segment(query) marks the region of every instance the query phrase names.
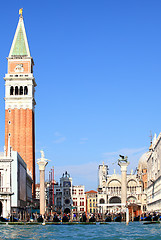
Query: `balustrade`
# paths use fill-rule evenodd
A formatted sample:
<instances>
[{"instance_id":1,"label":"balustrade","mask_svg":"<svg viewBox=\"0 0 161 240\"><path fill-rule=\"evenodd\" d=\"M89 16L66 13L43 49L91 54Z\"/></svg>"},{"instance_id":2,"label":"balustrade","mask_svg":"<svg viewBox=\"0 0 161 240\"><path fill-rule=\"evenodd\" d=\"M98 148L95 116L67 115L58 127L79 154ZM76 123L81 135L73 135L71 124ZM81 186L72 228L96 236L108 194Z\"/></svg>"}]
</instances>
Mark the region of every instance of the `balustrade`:
<instances>
[{"instance_id":1,"label":"balustrade","mask_svg":"<svg viewBox=\"0 0 161 240\"><path fill-rule=\"evenodd\" d=\"M9 187L0 187L0 193L10 193L11 192L11 188Z\"/></svg>"}]
</instances>

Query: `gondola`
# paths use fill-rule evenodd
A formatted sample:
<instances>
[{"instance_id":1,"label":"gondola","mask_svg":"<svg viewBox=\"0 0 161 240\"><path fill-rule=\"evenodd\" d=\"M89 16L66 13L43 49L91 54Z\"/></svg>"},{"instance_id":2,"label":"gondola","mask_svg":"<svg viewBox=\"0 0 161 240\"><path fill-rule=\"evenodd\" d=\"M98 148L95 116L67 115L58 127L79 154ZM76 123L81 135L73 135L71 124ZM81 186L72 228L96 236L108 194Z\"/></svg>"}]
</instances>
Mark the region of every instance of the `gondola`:
<instances>
[{"instance_id":1,"label":"gondola","mask_svg":"<svg viewBox=\"0 0 161 240\"><path fill-rule=\"evenodd\" d=\"M10 217L10 222L18 222L18 219L13 216Z\"/></svg>"},{"instance_id":2,"label":"gondola","mask_svg":"<svg viewBox=\"0 0 161 240\"><path fill-rule=\"evenodd\" d=\"M121 222L122 218L122 217L123 216L119 215L115 217L114 220L116 222Z\"/></svg>"},{"instance_id":3,"label":"gondola","mask_svg":"<svg viewBox=\"0 0 161 240\"><path fill-rule=\"evenodd\" d=\"M62 222L69 222L69 219L65 214L62 219Z\"/></svg>"},{"instance_id":4,"label":"gondola","mask_svg":"<svg viewBox=\"0 0 161 240\"><path fill-rule=\"evenodd\" d=\"M158 221L159 217L160 216L156 215L152 217L153 222L154 221Z\"/></svg>"},{"instance_id":5,"label":"gondola","mask_svg":"<svg viewBox=\"0 0 161 240\"><path fill-rule=\"evenodd\" d=\"M140 216L135 216L134 219L134 221L139 221L140 220Z\"/></svg>"},{"instance_id":6,"label":"gondola","mask_svg":"<svg viewBox=\"0 0 161 240\"><path fill-rule=\"evenodd\" d=\"M6 218L0 217L0 222L8 222L8 219Z\"/></svg>"},{"instance_id":7,"label":"gondola","mask_svg":"<svg viewBox=\"0 0 161 240\"><path fill-rule=\"evenodd\" d=\"M96 220L94 216L92 216L89 220L89 222L96 222Z\"/></svg>"},{"instance_id":8,"label":"gondola","mask_svg":"<svg viewBox=\"0 0 161 240\"><path fill-rule=\"evenodd\" d=\"M53 221L54 222L60 222L59 218L55 215L54 214Z\"/></svg>"},{"instance_id":9,"label":"gondola","mask_svg":"<svg viewBox=\"0 0 161 240\"><path fill-rule=\"evenodd\" d=\"M144 221L152 221L152 216L150 215L146 217L145 216Z\"/></svg>"},{"instance_id":10,"label":"gondola","mask_svg":"<svg viewBox=\"0 0 161 240\"><path fill-rule=\"evenodd\" d=\"M87 220L87 218L85 214L83 214L80 220L80 222L86 222Z\"/></svg>"},{"instance_id":11,"label":"gondola","mask_svg":"<svg viewBox=\"0 0 161 240\"><path fill-rule=\"evenodd\" d=\"M37 218L37 222L39 222L43 223L44 219L43 220L42 216L40 216Z\"/></svg>"},{"instance_id":12,"label":"gondola","mask_svg":"<svg viewBox=\"0 0 161 240\"><path fill-rule=\"evenodd\" d=\"M111 216L107 216L105 219L105 222L111 222L112 221Z\"/></svg>"}]
</instances>

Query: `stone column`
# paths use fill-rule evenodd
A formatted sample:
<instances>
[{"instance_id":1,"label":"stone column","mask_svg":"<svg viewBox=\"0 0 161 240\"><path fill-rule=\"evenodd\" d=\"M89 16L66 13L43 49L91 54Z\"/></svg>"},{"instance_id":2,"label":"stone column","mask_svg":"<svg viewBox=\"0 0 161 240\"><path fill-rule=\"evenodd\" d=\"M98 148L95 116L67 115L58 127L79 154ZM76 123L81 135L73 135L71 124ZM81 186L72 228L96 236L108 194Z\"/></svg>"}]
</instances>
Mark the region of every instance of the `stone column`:
<instances>
[{"instance_id":1,"label":"stone column","mask_svg":"<svg viewBox=\"0 0 161 240\"><path fill-rule=\"evenodd\" d=\"M118 164L121 168L121 199L122 207L124 204L124 206L126 205L127 197L127 167L129 164L128 160L127 162L127 157L121 156L121 159L118 160Z\"/></svg>"},{"instance_id":2,"label":"stone column","mask_svg":"<svg viewBox=\"0 0 161 240\"><path fill-rule=\"evenodd\" d=\"M41 158L37 160L39 161L36 163L39 165L40 177L40 214L43 216L45 213L45 168L48 163L49 160L44 158L44 153L43 151L39 151L41 152Z\"/></svg>"}]
</instances>

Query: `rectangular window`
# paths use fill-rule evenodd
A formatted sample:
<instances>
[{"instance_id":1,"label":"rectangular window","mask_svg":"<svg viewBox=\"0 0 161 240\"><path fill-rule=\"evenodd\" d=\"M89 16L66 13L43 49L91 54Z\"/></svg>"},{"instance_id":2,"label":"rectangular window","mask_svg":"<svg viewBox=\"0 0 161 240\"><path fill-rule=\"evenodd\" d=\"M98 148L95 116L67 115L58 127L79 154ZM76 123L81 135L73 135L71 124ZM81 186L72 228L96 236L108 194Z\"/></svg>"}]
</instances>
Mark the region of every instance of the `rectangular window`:
<instances>
[{"instance_id":1,"label":"rectangular window","mask_svg":"<svg viewBox=\"0 0 161 240\"><path fill-rule=\"evenodd\" d=\"M76 195L76 190L74 188L72 191L73 195Z\"/></svg>"},{"instance_id":2,"label":"rectangular window","mask_svg":"<svg viewBox=\"0 0 161 240\"><path fill-rule=\"evenodd\" d=\"M73 206L77 206L77 202L73 202Z\"/></svg>"}]
</instances>

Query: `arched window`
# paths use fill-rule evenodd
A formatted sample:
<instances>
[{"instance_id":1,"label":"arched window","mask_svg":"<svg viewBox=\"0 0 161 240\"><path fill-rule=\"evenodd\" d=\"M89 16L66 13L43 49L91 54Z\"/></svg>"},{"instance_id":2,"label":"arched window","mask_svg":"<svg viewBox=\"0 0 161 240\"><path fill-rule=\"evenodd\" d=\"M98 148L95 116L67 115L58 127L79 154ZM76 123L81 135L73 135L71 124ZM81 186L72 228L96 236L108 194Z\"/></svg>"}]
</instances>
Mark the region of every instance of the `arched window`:
<instances>
[{"instance_id":1,"label":"arched window","mask_svg":"<svg viewBox=\"0 0 161 240\"><path fill-rule=\"evenodd\" d=\"M109 203L121 203L121 199L118 197L112 197L109 201Z\"/></svg>"},{"instance_id":2,"label":"arched window","mask_svg":"<svg viewBox=\"0 0 161 240\"><path fill-rule=\"evenodd\" d=\"M20 86L20 95L23 95L23 88L24 87Z\"/></svg>"},{"instance_id":3,"label":"arched window","mask_svg":"<svg viewBox=\"0 0 161 240\"><path fill-rule=\"evenodd\" d=\"M16 86L15 89L15 95L18 95L18 86Z\"/></svg>"},{"instance_id":4,"label":"arched window","mask_svg":"<svg viewBox=\"0 0 161 240\"><path fill-rule=\"evenodd\" d=\"M106 201L102 198L101 200L100 198L100 204L104 204L105 202Z\"/></svg>"},{"instance_id":5,"label":"arched window","mask_svg":"<svg viewBox=\"0 0 161 240\"><path fill-rule=\"evenodd\" d=\"M28 87L26 85L24 88L24 95L28 95Z\"/></svg>"},{"instance_id":6,"label":"arched window","mask_svg":"<svg viewBox=\"0 0 161 240\"><path fill-rule=\"evenodd\" d=\"M14 93L14 89L12 85L10 88L10 95L13 95Z\"/></svg>"}]
</instances>

